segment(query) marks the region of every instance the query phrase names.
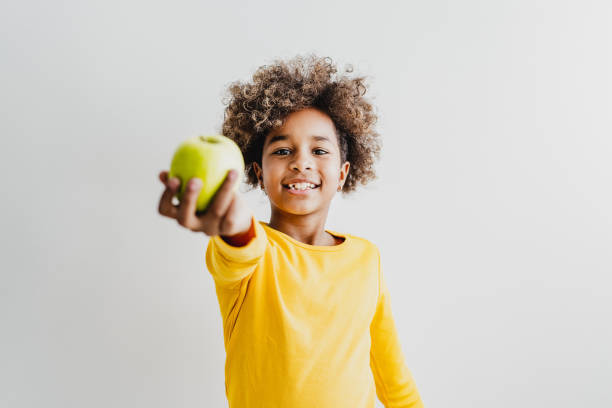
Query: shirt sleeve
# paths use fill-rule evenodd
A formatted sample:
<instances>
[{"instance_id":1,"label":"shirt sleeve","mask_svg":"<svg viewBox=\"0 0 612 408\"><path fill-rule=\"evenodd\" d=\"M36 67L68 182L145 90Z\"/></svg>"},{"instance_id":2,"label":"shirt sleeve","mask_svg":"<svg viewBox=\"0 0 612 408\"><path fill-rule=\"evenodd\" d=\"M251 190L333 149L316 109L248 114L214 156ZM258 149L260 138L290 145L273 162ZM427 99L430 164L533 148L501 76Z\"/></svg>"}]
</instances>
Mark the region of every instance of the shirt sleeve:
<instances>
[{"instance_id":1,"label":"shirt sleeve","mask_svg":"<svg viewBox=\"0 0 612 408\"><path fill-rule=\"evenodd\" d=\"M390 295L380 267L380 254L379 257L379 296L376 311L370 326L371 343L370 358L370 364L374 377L377 395L382 404L387 408L422 408L423 404L411 373L405 364L405 360L398 337L391 309Z\"/></svg>"},{"instance_id":2,"label":"shirt sleeve","mask_svg":"<svg viewBox=\"0 0 612 408\"><path fill-rule=\"evenodd\" d=\"M253 273L257 265L263 257L267 244L267 239L265 231L253 216L251 221L254 226L255 235L246 245L239 247L232 246L227 243L219 236L214 236L210 238L206 253L206 265L214 280L219 287L230 288L236 285L245 278Z\"/></svg>"}]
</instances>

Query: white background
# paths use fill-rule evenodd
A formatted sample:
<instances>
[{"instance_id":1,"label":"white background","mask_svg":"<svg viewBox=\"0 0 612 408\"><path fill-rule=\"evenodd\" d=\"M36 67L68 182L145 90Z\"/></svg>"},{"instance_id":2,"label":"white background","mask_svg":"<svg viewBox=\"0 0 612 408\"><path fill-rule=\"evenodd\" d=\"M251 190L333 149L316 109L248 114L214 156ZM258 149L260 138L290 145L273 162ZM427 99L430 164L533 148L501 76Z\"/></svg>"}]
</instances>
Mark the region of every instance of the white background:
<instances>
[{"instance_id":1,"label":"white background","mask_svg":"<svg viewBox=\"0 0 612 408\"><path fill-rule=\"evenodd\" d=\"M341 68L350 63L370 80L369 96L378 109L384 146L378 181L348 197L335 199L327 228L366 237L381 248L394 314L407 363L427 407L611 407L612 350L612 104L611 99L612 7L608 1L519 0L511 1L386 1L235 2L110 0L94 2L9 0L0 6L1 229L0 288L0 407L226 407L223 372L225 359L220 312L212 280L204 265L205 238L156 213L162 186L156 175L168 167L173 151L183 139L219 130L223 117L222 97L229 82L249 79L256 68L277 59L311 52L333 58ZM266 196L256 190L245 195L259 218L268 221Z\"/></svg>"}]
</instances>

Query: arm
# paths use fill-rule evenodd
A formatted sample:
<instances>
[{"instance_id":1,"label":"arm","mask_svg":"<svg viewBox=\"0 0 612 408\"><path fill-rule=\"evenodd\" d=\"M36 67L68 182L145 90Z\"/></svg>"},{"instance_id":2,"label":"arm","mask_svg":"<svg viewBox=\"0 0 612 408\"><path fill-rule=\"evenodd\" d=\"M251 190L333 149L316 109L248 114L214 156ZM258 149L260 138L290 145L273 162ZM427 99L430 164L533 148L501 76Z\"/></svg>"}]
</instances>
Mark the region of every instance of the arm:
<instances>
[{"instance_id":1,"label":"arm","mask_svg":"<svg viewBox=\"0 0 612 408\"><path fill-rule=\"evenodd\" d=\"M190 179L186 186L185 193L179 205L173 205L172 199L181 184L178 178L168 179L168 172L164 171L160 173L160 180L167 186L159 202L159 212L164 216L175 219L182 226L196 232L202 232L211 237L206 253L206 262L208 269L219 286L233 287L240 281L252 273L259 261L263 256L267 242L263 228L256 220L239 194L235 194L232 189L238 175L236 170L231 170L228 174L223 184L215 194L211 202L204 212L199 215L196 211L196 201L203 182L197 178Z\"/></svg>"},{"instance_id":2,"label":"arm","mask_svg":"<svg viewBox=\"0 0 612 408\"><path fill-rule=\"evenodd\" d=\"M206 264L208 269L218 286L230 288L233 287L245 278L251 275L263 257L267 244L267 240L264 228L257 221L252 215L250 227L246 232L227 237L218 235L211 237L206 252Z\"/></svg>"},{"instance_id":3,"label":"arm","mask_svg":"<svg viewBox=\"0 0 612 408\"><path fill-rule=\"evenodd\" d=\"M405 364L405 360L398 337L391 309L390 295L380 268L380 257L379 260L379 295L376 312L370 326L371 343L370 364L374 377L377 396L386 408L422 408L423 404L410 371Z\"/></svg>"}]
</instances>

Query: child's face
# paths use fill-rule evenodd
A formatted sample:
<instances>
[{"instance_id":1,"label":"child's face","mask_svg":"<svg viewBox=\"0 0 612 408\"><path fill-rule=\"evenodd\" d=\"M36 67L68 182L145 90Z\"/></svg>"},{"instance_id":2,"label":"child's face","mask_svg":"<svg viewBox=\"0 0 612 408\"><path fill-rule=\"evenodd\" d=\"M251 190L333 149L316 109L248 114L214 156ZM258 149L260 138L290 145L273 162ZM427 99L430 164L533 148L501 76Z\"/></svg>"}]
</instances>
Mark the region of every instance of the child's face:
<instances>
[{"instance_id":1,"label":"child's face","mask_svg":"<svg viewBox=\"0 0 612 408\"><path fill-rule=\"evenodd\" d=\"M350 166L349 162L341 163L340 151L334 123L328 115L314 108L308 108L288 115L282 127L273 130L266 135L262 155L262 168L254 162L254 169L270 200L273 210L296 215L304 215L319 212L326 216L329 205L338 188L344 184ZM298 184L300 179L315 184L315 188L308 187L302 190L304 186L297 185L298 190L292 189L288 184Z\"/></svg>"}]
</instances>

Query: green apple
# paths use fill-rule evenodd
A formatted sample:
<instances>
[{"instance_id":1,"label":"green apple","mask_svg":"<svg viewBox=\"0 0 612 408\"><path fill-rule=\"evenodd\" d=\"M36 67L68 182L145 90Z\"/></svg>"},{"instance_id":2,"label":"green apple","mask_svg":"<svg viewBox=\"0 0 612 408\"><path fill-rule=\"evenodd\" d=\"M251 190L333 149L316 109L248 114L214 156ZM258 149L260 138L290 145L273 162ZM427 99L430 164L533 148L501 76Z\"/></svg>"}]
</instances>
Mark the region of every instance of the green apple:
<instances>
[{"instance_id":1,"label":"green apple","mask_svg":"<svg viewBox=\"0 0 612 408\"><path fill-rule=\"evenodd\" d=\"M235 169L238 173L238 177L234 184L233 191L237 190L244 176L244 160L240 149L234 141L222 135L209 135L195 137L182 142L178 147L173 156L168 176L180 178L181 186L176 196L180 201L184 194L187 183L190 179L196 177L202 179L202 187L198 196L195 211L200 212L205 210L214 195L223 183L230 169Z\"/></svg>"}]
</instances>

